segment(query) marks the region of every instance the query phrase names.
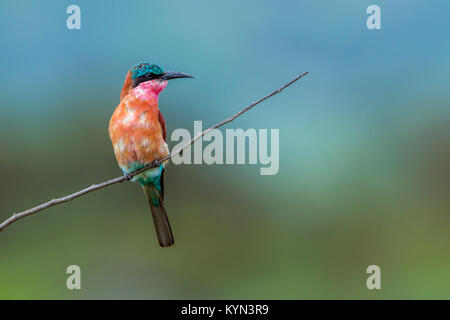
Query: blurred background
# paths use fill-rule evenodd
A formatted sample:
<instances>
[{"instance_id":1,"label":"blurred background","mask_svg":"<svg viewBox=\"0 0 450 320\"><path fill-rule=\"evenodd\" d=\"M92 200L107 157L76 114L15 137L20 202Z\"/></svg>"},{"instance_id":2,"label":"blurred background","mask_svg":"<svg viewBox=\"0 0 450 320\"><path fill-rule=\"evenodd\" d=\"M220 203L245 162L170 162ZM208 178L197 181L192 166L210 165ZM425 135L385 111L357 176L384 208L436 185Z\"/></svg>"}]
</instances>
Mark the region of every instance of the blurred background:
<instances>
[{"instance_id":1,"label":"blurred background","mask_svg":"<svg viewBox=\"0 0 450 320\"><path fill-rule=\"evenodd\" d=\"M306 70L310 75L225 128L280 128L280 171L274 176L260 176L258 165L171 165L166 171L166 206L175 236L175 248L161 249L157 243L152 218L144 195L136 183L118 184L16 222L0 234L0 299L337 299L450 298L450 80L449 1L437 0L431 5L423 1L234 1L26 1L17 0L0 3L0 99L0 220L45 201L120 175L107 132L108 121L119 101L120 92L127 69L140 62L157 62L167 69L192 73L196 79L171 82L159 100L170 133L177 128L193 129L193 120L202 120L205 128L232 114ZM66 289L66 267L73 264L81 267L82 290ZM81 30L66 29L66 8L73 3L81 7ZM381 266L381 290L366 289L366 267L373 264ZM368 30L366 8L372 4L380 5L382 30Z\"/></svg>"}]
</instances>

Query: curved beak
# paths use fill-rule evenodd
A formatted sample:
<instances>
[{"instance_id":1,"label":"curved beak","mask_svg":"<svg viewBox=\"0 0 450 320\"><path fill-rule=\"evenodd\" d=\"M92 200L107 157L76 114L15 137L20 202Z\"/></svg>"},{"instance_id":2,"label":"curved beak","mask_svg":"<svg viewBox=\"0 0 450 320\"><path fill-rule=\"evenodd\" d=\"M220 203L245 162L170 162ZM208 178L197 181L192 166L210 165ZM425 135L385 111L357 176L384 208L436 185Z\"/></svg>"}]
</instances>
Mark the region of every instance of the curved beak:
<instances>
[{"instance_id":1,"label":"curved beak","mask_svg":"<svg viewBox=\"0 0 450 320\"><path fill-rule=\"evenodd\" d=\"M194 77L188 74L180 72L172 71L167 71L159 78L162 80L169 80L179 78L194 78Z\"/></svg>"}]
</instances>

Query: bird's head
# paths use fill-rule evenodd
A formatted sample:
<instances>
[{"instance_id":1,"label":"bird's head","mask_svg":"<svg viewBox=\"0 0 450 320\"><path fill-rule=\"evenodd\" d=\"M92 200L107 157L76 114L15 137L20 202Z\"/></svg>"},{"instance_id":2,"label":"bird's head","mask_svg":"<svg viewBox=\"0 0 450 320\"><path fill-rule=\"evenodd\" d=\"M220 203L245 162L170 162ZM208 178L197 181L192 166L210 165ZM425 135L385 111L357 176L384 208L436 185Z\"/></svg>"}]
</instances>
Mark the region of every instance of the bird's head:
<instances>
[{"instance_id":1,"label":"bird's head","mask_svg":"<svg viewBox=\"0 0 450 320\"><path fill-rule=\"evenodd\" d=\"M166 87L168 80L180 78L193 78L193 76L181 72L169 71L164 71L158 64L150 63L140 63L129 70L127 74L121 94L121 100L128 94L130 90L138 87L146 92L151 94L157 97L162 90Z\"/></svg>"},{"instance_id":2,"label":"bird's head","mask_svg":"<svg viewBox=\"0 0 450 320\"><path fill-rule=\"evenodd\" d=\"M166 86L168 80L180 78L192 78L194 77L185 73L172 71L164 71L158 64L150 63L141 63L130 69L132 83L132 87L134 88L140 85L148 89L151 89L154 93L158 93L162 91Z\"/></svg>"}]
</instances>

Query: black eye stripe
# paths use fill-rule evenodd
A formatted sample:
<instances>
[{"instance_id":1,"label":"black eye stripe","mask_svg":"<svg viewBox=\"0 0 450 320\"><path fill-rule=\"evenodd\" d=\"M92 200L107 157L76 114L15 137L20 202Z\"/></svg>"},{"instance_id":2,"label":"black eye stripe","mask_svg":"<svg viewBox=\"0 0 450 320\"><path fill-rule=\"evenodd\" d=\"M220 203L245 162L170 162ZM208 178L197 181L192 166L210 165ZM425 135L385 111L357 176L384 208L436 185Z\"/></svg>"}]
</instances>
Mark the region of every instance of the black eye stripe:
<instances>
[{"instance_id":1,"label":"black eye stripe","mask_svg":"<svg viewBox=\"0 0 450 320\"><path fill-rule=\"evenodd\" d=\"M160 75L152 74L153 73L149 73L144 76L148 79L158 79L156 78L160 77Z\"/></svg>"},{"instance_id":2,"label":"black eye stripe","mask_svg":"<svg viewBox=\"0 0 450 320\"><path fill-rule=\"evenodd\" d=\"M144 82L156 79L158 79L163 75L159 75L151 73L147 73L147 74L137 77L133 80L133 87L135 87L141 83Z\"/></svg>"}]
</instances>

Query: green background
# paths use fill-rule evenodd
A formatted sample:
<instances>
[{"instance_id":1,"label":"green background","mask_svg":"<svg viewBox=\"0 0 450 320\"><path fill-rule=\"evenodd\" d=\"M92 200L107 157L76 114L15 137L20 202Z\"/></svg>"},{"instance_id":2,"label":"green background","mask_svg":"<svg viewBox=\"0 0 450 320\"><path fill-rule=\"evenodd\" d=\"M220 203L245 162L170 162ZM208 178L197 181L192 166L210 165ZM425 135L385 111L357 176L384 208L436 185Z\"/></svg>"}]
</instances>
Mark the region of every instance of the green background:
<instances>
[{"instance_id":1,"label":"green background","mask_svg":"<svg viewBox=\"0 0 450 320\"><path fill-rule=\"evenodd\" d=\"M170 133L177 128L193 129L193 120L203 120L204 127L223 119L302 72L309 70L312 74L231 124L227 128L280 128L280 171L274 176L260 176L258 165L171 165L166 171L166 204L176 241L175 248L163 249L158 246L148 205L138 185L129 183L118 184L19 221L0 233L0 299L108 299L112 298L159 299L305 299L450 298L450 55L448 1L233 1L14 1L0 3L0 178L0 220L47 200L120 175L107 132L108 121L117 104L127 69L141 61L159 62L166 69L192 73L196 79L171 81L159 100ZM82 291L66 289L66 267L74 263L82 267ZM366 9L371 3L381 6L382 30L369 31L366 26ZM366 289L366 267L373 264L381 266L382 290ZM81 30L66 29L66 7L72 3L81 6Z\"/></svg>"}]
</instances>

